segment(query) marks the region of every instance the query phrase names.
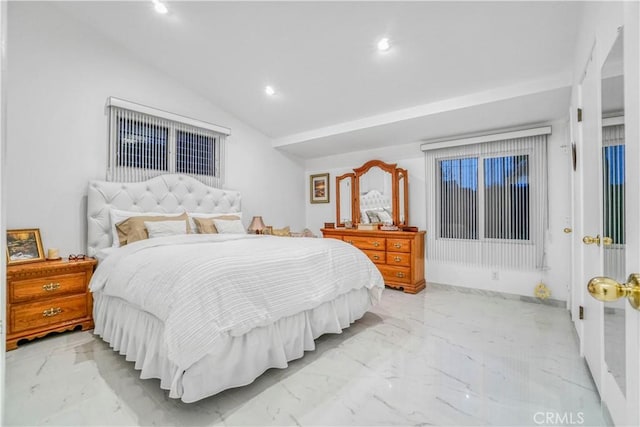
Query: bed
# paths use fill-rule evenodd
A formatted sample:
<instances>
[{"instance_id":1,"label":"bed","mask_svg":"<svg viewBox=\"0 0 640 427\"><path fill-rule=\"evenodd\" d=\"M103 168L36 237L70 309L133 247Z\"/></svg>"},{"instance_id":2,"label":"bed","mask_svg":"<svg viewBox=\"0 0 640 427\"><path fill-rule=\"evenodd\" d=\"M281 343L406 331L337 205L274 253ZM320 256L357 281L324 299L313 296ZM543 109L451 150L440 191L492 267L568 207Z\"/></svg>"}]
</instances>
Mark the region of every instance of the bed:
<instances>
[{"instance_id":1,"label":"bed","mask_svg":"<svg viewBox=\"0 0 640 427\"><path fill-rule=\"evenodd\" d=\"M343 242L333 239L294 238L240 234L196 234L167 236L142 240L120 247L113 247L112 217L114 210L169 214L219 214L241 215L241 195L237 192L211 188L188 176L169 174L138 183L90 182L88 190L88 213L87 252L100 260L90 285L94 300L95 333L140 370L141 379L159 378L161 388L169 390L169 397L194 402L229 388L247 385L269 368L285 368L290 360L296 359L315 349L314 339L325 333L340 333L379 301L384 284L380 273L362 252Z\"/></svg>"}]
</instances>

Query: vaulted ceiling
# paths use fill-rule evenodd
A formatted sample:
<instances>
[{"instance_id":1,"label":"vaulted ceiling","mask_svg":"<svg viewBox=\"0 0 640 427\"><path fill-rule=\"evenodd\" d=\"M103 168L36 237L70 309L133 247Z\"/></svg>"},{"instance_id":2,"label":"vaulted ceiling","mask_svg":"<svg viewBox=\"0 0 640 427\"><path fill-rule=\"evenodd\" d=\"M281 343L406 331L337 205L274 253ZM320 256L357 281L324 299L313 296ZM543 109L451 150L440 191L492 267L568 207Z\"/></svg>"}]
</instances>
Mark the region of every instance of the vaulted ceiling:
<instances>
[{"instance_id":1,"label":"vaulted ceiling","mask_svg":"<svg viewBox=\"0 0 640 427\"><path fill-rule=\"evenodd\" d=\"M306 158L387 145L404 144L421 140L558 119L568 111L572 63L582 5L578 2L189 2L182 1L166 2L169 14L155 14L152 2L110 2L59 2L58 7L129 50L140 59L167 74L273 139L273 145ZM392 47L385 53L378 52L375 45L381 37L388 37ZM277 90L274 96L267 96L263 89L270 84Z\"/></svg>"}]
</instances>

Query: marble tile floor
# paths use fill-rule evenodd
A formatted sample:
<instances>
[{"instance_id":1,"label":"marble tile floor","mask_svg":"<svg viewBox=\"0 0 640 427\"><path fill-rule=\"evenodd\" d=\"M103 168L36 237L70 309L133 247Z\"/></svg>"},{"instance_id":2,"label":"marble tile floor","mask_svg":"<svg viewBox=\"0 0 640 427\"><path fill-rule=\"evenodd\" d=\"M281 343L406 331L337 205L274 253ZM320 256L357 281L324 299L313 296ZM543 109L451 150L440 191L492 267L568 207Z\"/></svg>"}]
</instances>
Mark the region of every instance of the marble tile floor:
<instances>
[{"instance_id":1,"label":"marble tile floor","mask_svg":"<svg viewBox=\"0 0 640 427\"><path fill-rule=\"evenodd\" d=\"M565 415L564 420L583 420L583 425L606 425L597 392L578 350L578 344L568 312L564 308L460 291L456 287L431 286L417 296L386 289L381 303L343 333L323 336L317 342L317 349L283 370L271 369L250 385L230 390L192 404L170 399L157 380L141 380L132 365L89 332L74 332L48 337L22 346L6 356L5 425L62 425L66 426L149 425L199 426L204 425L324 425L328 426L435 425L544 425L546 413Z\"/></svg>"}]
</instances>

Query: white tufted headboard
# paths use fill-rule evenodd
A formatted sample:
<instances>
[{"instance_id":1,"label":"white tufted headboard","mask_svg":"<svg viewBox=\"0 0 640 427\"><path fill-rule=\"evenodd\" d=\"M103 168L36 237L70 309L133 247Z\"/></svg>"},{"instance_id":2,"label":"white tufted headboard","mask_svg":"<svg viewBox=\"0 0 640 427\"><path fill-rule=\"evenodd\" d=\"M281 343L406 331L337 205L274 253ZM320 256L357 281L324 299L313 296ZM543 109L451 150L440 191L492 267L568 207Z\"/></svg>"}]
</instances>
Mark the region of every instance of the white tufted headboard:
<instances>
[{"instance_id":1,"label":"white tufted headboard","mask_svg":"<svg viewBox=\"0 0 640 427\"><path fill-rule=\"evenodd\" d=\"M241 197L239 192L219 189L207 186L192 177L176 174L166 174L141 182L122 183L99 181L90 181L88 191L87 214L88 218L87 247L88 256L95 256L98 250L112 246L112 237L110 219L110 208L139 212L150 212L177 213L185 211L190 212L217 212L224 213L241 212Z\"/></svg>"},{"instance_id":2,"label":"white tufted headboard","mask_svg":"<svg viewBox=\"0 0 640 427\"><path fill-rule=\"evenodd\" d=\"M379 209L386 208L390 208L391 206L389 199L382 194L377 190L371 190L365 194L360 197L360 208L362 211Z\"/></svg>"}]
</instances>

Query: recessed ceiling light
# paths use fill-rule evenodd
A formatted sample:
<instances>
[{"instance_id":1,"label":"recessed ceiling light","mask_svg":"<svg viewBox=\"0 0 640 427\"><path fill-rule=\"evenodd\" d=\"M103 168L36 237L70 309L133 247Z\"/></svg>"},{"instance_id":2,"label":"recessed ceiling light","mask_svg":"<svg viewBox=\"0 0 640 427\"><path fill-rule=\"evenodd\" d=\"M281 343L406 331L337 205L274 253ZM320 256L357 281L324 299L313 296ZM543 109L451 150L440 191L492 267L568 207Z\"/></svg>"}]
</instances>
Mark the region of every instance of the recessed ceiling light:
<instances>
[{"instance_id":1,"label":"recessed ceiling light","mask_svg":"<svg viewBox=\"0 0 640 427\"><path fill-rule=\"evenodd\" d=\"M275 91L273 87L268 85L268 86L265 87L265 93L270 96L273 96L275 93Z\"/></svg>"},{"instance_id":2,"label":"recessed ceiling light","mask_svg":"<svg viewBox=\"0 0 640 427\"><path fill-rule=\"evenodd\" d=\"M382 52L386 51L390 48L389 39L387 38L383 38L377 43L377 47L380 52Z\"/></svg>"},{"instance_id":3,"label":"recessed ceiling light","mask_svg":"<svg viewBox=\"0 0 640 427\"><path fill-rule=\"evenodd\" d=\"M153 1L155 11L160 14L166 14L168 13L168 9L167 8L164 4L157 0L152 0L152 3Z\"/></svg>"}]
</instances>

